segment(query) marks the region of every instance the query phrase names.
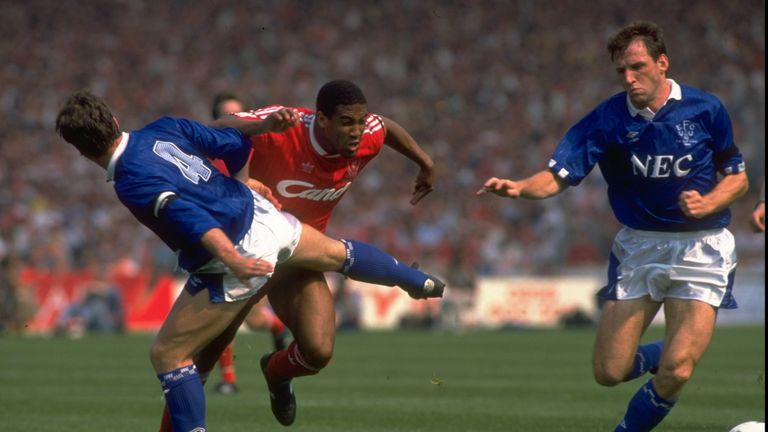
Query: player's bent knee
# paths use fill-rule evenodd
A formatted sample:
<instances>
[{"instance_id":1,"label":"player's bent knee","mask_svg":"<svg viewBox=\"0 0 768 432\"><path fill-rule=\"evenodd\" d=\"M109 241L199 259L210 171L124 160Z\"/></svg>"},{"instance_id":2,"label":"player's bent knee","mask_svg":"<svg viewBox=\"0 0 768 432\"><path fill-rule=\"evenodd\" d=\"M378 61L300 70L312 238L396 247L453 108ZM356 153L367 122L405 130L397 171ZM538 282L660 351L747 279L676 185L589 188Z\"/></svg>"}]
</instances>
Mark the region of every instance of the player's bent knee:
<instances>
[{"instance_id":1,"label":"player's bent knee","mask_svg":"<svg viewBox=\"0 0 768 432\"><path fill-rule=\"evenodd\" d=\"M178 347L174 347L166 343L161 343L156 340L151 346L149 352L150 361L157 372L159 373L172 370L185 364L192 362L192 356L184 354Z\"/></svg>"},{"instance_id":2,"label":"player's bent knee","mask_svg":"<svg viewBox=\"0 0 768 432\"><path fill-rule=\"evenodd\" d=\"M686 363L674 365L660 365L659 369L656 375L656 379L670 386L679 387L683 385L689 381L693 373L694 367L692 363Z\"/></svg>"},{"instance_id":3,"label":"player's bent knee","mask_svg":"<svg viewBox=\"0 0 768 432\"><path fill-rule=\"evenodd\" d=\"M608 387L612 387L617 385L624 381L626 373L615 368L593 367L593 376L595 381L600 385Z\"/></svg>"},{"instance_id":4,"label":"player's bent knee","mask_svg":"<svg viewBox=\"0 0 768 432\"><path fill-rule=\"evenodd\" d=\"M323 256L321 259L323 262L323 271L335 271L342 268L346 259L346 248L342 241L330 238L326 239Z\"/></svg>"},{"instance_id":5,"label":"player's bent knee","mask_svg":"<svg viewBox=\"0 0 768 432\"><path fill-rule=\"evenodd\" d=\"M308 348L301 347L301 350L307 363L315 369L321 369L326 367L331 361L333 354L333 345L328 343L306 347Z\"/></svg>"},{"instance_id":6,"label":"player's bent knee","mask_svg":"<svg viewBox=\"0 0 768 432\"><path fill-rule=\"evenodd\" d=\"M167 360L166 359L167 352L160 343L154 342L151 346L149 351L149 355L150 361L156 371L163 372L163 367Z\"/></svg>"}]
</instances>

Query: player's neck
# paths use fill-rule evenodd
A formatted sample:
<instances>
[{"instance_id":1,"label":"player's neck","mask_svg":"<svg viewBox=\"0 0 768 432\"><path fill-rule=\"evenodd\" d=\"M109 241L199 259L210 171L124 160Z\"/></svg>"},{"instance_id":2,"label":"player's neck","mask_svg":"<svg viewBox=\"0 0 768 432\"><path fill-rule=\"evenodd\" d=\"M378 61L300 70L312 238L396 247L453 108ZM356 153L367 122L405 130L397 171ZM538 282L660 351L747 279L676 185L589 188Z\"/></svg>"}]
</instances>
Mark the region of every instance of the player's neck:
<instances>
[{"instance_id":1,"label":"player's neck","mask_svg":"<svg viewBox=\"0 0 768 432\"><path fill-rule=\"evenodd\" d=\"M333 155L338 153L333 147L330 142L326 136L322 127L315 121L314 127L312 132L318 144L328 154Z\"/></svg>"},{"instance_id":2,"label":"player's neck","mask_svg":"<svg viewBox=\"0 0 768 432\"><path fill-rule=\"evenodd\" d=\"M122 133L112 144L109 148L103 155L96 157L90 159L98 165L105 169L108 169L109 164L114 153L116 149L119 145L122 138Z\"/></svg>"},{"instance_id":3,"label":"player's neck","mask_svg":"<svg viewBox=\"0 0 768 432\"><path fill-rule=\"evenodd\" d=\"M659 89L659 93L657 96L648 106L655 114L666 104L672 90L672 86L668 80L665 77L663 82Z\"/></svg>"}]
</instances>

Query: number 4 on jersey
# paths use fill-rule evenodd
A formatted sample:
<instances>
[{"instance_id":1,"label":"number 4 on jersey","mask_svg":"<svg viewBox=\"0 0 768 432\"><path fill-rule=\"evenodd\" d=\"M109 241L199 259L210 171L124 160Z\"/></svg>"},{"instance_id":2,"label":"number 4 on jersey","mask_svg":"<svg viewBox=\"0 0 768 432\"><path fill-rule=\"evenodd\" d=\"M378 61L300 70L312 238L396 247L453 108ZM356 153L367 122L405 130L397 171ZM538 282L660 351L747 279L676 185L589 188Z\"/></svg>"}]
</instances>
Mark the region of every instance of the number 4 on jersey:
<instances>
[{"instance_id":1,"label":"number 4 on jersey","mask_svg":"<svg viewBox=\"0 0 768 432\"><path fill-rule=\"evenodd\" d=\"M165 160L177 166L184 177L195 184L199 183L200 177L205 181L209 180L211 173L211 169L206 166L201 158L195 155L186 154L172 142L156 141L153 147L153 152Z\"/></svg>"}]
</instances>

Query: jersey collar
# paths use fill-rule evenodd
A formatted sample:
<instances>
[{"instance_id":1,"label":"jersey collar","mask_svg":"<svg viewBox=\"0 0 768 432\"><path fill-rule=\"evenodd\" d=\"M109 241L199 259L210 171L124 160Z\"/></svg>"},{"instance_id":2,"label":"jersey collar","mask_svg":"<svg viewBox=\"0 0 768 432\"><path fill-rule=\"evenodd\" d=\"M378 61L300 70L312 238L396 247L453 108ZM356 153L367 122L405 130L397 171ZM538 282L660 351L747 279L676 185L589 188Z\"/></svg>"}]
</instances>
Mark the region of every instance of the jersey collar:
<instances>
[{"instance_id":1,"label":"jersey collar","mask_svg":"<svg viewBox=\"0 0 768 432\"><path fill-rule=\"evenodd\" d=\"M314 128L317 117L316 113L312 118L309 127L309 131L310 141L313 148L318 155L328 158L334 158L341 156L338 154L330 154L324 149L322 147L317 139L315 135Z\"/></svg>"},{"instance_id":2,"label":"jersey collar","mask_svg":"<svg viewBox=\"0 0 768 432\"><path fill-rule=\"evenodd\" d=\"M114 181L114 173L117 161L126 149L129 138L129 134L126 132L122 132L121 140L111 157L107 169L107 176L106 181L109 182Z\"/></svg>"},{"instance_id":3,"label":"jersey collar","mask_svg":"<svg viewBox=\"0 0 768 432\"><path fill-rule=\"evenodd\" d=\"M656 114L651 109L647 107L640 110L634 107L631 102L628 93L626 99L627 106L631 116L635 117L639 115L647 120L652 120ZM671 86L671 90L669 95L667 99L662 107L671 99L682 100L682 94L681 87L675 81L671 79L667 79Z\"/></svg>"}]
</instances>

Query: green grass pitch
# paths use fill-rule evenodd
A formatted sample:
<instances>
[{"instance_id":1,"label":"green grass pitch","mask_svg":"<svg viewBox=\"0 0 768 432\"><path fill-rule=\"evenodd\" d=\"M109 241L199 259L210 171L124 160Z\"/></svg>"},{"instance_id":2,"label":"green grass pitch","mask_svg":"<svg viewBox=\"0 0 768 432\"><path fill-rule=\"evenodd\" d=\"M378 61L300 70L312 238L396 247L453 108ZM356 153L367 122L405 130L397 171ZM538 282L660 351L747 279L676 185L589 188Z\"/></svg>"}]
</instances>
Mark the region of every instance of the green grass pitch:
<instances>
[{"instance_id":1,"label":"green grass pitch","mask_svg":"<svg viewBox=\"0 0 768 432\"><path fill-rule=\"evenodd\" d=\"M321 432L356 431L364 432L575 431L612 431L642 379L612 388L602 388L591 380L590 358L593 329L574 330L475 332L460 334L433 332L366 332L338 334L334 360L320 375L294 380L298 401L297 421L289 430ZM86 337L80 340L0 337L0 429L8 431L64 432L71 431L156 431L162 406L161 391L147 358L151 335L130 335L115 337ZM710 348L678 404L658 431L725 432L732 426L746 420L764 420L764 327L717 328ZM239 334L235 351L240 393L235 396L221 396L207 389L208 429L222 432L287 430L273 420L257 360L271 346L265 333ZM653 328L644 340L660 337L660 329ZM211 385L217 381L218 370L212 374Z\"/></svg>"}]
</instances>

